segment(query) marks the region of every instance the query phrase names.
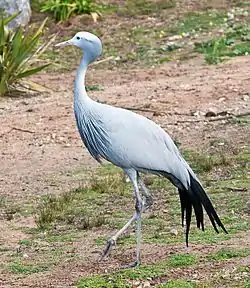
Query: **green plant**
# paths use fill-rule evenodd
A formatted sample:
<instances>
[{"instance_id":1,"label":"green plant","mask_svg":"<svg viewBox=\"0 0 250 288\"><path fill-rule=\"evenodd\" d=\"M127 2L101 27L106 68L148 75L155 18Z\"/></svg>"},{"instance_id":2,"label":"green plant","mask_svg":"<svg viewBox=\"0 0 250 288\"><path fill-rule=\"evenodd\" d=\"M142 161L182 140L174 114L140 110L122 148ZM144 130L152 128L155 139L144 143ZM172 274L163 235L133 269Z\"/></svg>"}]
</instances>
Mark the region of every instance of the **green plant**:
<instances>
[{"instance_id":1,"label":"green plant","mask_svg":"<svg viewBox=\"0 0 250 288\"><path fill-rule=\"evenodd\" d=\"M221 57L221 56L220 52L225 49L226 45L228 45L228 44L224 38L219 38L221 39L214 39L206 42L200 43L195 43L195 51L197 52L201 52L205 54L205 62L208 64L217 64L223 61Z\"/></svg>"},{"instance_id":2,"label":"green plant","mask_svg":"<svg viewBox=\"0 0 250 288\"><path fill-rule=\"evenodd\" d=\"M9 17L5 17L2 12L0 16L0 96L4 96L8 92L14 89L17 90L17 84L20 84L20 79L37 73L49 65L49 64L42 65L37 67L33 65L35 60L42 54L47 46L48 45L44 45L37 48L46 20L45 20L34 34L34 29L30 28L25 31L22 26L13 31L8 28L8 23L20 14L16 13Z\"/></svg>"},{"instance_id":3,"label":"green plant","mask_svg":"<svg viewBox=\"0 0 250 288\"><path fill-rule=\"evenodd\" d=\"M80 201L86 200L85 198L84 191L78 190L73 191L56 196L52 195L47 195L49 196L43 198L40 204L37 209L36 220L37 226L41 229L50 229L52 224L58 223L70 225L77 227L79 229L88 229L94 227L99 227L105 223L105 219L101 213L96 214L96 210L88 209Z\"/></svg>"},{"instance_id":4,"label":"green plant","mask_svg":"<svg viewBox=\"0 0 250 288\"><path fill-rule=\"evenodd\" d=\"M45 0L42 6L41 11L42 12L51 12L56 21L63 21L67 20L74 14L91 14L93 18L95 17L93 13L98 14L99 14L100 6L94 4L92 0Z\"/></svg>"}]
</instances>

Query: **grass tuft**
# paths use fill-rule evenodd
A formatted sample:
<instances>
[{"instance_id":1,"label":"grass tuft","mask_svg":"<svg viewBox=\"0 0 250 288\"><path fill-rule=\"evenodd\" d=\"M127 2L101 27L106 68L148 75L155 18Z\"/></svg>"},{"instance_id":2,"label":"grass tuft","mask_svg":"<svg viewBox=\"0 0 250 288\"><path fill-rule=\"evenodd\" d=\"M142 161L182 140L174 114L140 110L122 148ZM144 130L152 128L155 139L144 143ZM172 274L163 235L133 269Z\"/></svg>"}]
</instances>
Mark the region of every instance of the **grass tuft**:
<instances>
[{"instance_id":1,"label":"grass tuft","mask_svg":"<svg viewBox=\"0 0 250 288\"><path fill-rule=\"evenodd\" d=\"M188 282L190 281L180 280L168 280L170 281L166 281L168 282L159 286L159 287L164 288L192 288L196 287L196 284L194 283Z\"/></svg>"},{"instance_id":2,"label":"grass tuft","mask_svg":"<svg viewBox=\"0 0 250 288\"><path fill-rule=\"evenodd\" d=\"M188 12L183 19L175 23L169 30L170 33L173 34L193 33L205 31L215 27L217 27L223 24L224 24L224 18L226 17L226 13L225 12L213 11L208 11L206 12L201 12L203 13L195 12Z\"/></svg>"},{"instance_id":3,"label":"grass tuft","mask_svg":"<svg viewBox=\"0 0 250 288\"><path fill-rule=\"evenodd\" d=\"M169 260L169 266L174 267L186 266L190 265L195 264L197 260L196 261L196 256L191 254L176 254L171 256L170 255L168 262Z\"/></svg>"},{"instance_id":4,"label":"grass tuft","mask_svg":"<svg viewBox=\"0 0 250 288\"><path fill-rule=\"evenodd\" d=\"M231 164L232 162L226 153L217 153L216 155L208 154L190 150L185 150L184 152L183 150L184 157L191 165L195 172L197 173L208 172L215 168L213 167L223 166L227 166Z\"/></svg>"},{"instance_id":5,"label":"grass tuft","mask_svg":"<svg viewBox=\"0 0 250 288\"><path fill-rule=\"evenodd\" d=\"M210 260L220 261L238 257L246 257L250 255L250 249L248 248L238 250L234 249L230 249L224 248L222 249L216 253L208 256L206 257Z\"/></svg>"},{"instance_id":6,"label":"grass tuft","mask_svg":"<svg viewBox=\"0 0 250 288\"><path fill-rule=\"evenodd\" d=\"M41 272L46 271L48 268L48 266L44 265L36 265L38 266L27 265L20 262L18 262L9 266L9 268L13 273L20 274L24 274L26 275Z\"/></svg>"},{"instance_id":7,"label":"grass tuft","mask_svg":"<svg viewBox=\"0 0 250 288\"><path fill-rule=\"evenodd\" d=\"M50 228L57 223L62 224L70 224L75 226L79 229L88 229L94 227L98 227L104 224L105 220L102 214L98 213L98 211L93 211L90 206L90 210L85 206L81 207L78 201L82 199L81 194L85 192L76 190L75 191L64 193L58 196L50 195L43 199L38 208L36 219L37 226L41 229L46 229Z\"/></svg>"}]
</instances>

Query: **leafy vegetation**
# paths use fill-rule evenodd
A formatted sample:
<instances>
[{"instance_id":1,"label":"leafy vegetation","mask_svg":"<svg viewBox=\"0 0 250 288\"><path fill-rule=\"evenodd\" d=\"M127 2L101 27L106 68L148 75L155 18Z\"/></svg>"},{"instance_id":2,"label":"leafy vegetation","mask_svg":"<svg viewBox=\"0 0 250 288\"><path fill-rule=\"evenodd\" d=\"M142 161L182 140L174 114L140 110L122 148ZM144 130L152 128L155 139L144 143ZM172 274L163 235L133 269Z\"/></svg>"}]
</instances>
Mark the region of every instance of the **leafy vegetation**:
<instances>
[{"instance_id":1,"label":"leafy vegetation","mask_svg":"<svg viewBox=\"0 0 250 288\"><path fill-rule=\"evenodd\" d=\"M21 82L21 79L37 73L39 72L49 65L49 64L38 66L34 64L38 57L45 51L47 44L39 47L38 46L46 20L42 24L35 32L33 28L29 28L25 31L21 26L14 31L8 29L8 23L18 16L18 13L15 14L9 17L4 17L3 12L0 16L0 97L5 95L6 93L16 89Z\"/></svg>"},{"instance_id":2,"label":"leafy vegetation","mask_svg":"<svg viewBox=\"0 0 250 288\"><path fill-rule=\"evenodd\" d=\"M237 257L246 257L250 255L250 250L249 248L241 249L242 250L230 249L225 248L223 249L222 249L216 253L208 256L209 261L210 260L214 260L218 261L222 260L226 260Z\"/></svg>"},{"instance_id":3,"label":"leafy vegetation","mask_svg":"<svg viewBox=\"0 0 250 288\"><path fill-rule=\"evenodd\" d=\"M215 38L204 42L199 43L195 43L195 52L205 53L205 62L208 64L217 64L223 61L228 57L232 57L246 55L250 54L250 46L249 42L250 38L250 28L248 24L244 23L240 24L236 24L229 28L223 36L219 38Z\"/></svg>"},{"instance_id":4,"label":"leafy vegetation","mask_svg":"<svg viewBox=\"0 0 250 288\"><path fill-rule=\"evenodd\" d=\"M244 267L249 261L249 252L246 241L240 241L241 237L245 237L250 227L248 198L249 186L248 174L249 156L246 151L239 154L232 152L224 142L208 151L200 152L189 150L184 151L184 156L199 175L229 233L216 234L205 215L205 232L196 229L194 218L190 236L190 244L191 254L181 253L184 245L183 231L180 222L181 216L179 199L175 188L165 179L152 176L146 178L147 184L154 195L154 206L143 215L143 224L142 242L146 249L142 250L143 263L146 264L150 256L154 254L153 265L144 265L137 269L128 269L110 272L99 275L93 275L80 279L75 286L82 287L122 288L131 287L153 287L178 288L233 287L244 288L249 287L249 267ZM134 228L129 229L126 234L119 239L117 248L107 262L100 263L98 268L94 269L96 252L101 251L107 237L123 225L134 211L134 202L131 196L130 185L125 183L119 170L113 166L108 165L99 169L94 177L78 169L74 175L86 180L83 188L59 194L57 196L49 195L41 197L36 210L19 203L13 203L5 196L0 197L0 217L9 220L8 225L16 228L14 219L22 218L17 228L23 237L18 243L18 251L6 241L0 249L1 255L0 272L3 277L12 277L17 281L26 275L54 269L48 275L54 275L58 268L65 270L71 267L86 267L86 259L91 259L91 271L99 273L103 266L111 267L114 263L127 262L122 252L129 249L132 258L135 245ZM182 54L193 55L193 41L204 41L195 45L195 51L205 55L207 63L218 63L229 57L248 53L249 35L249 26L244 17L229 22L227 12L206 11L178 15L178 20L170 22L165 21L170 2L174 5L175 1L129 1L123 1L121 8L115 3L109 10L117 14L122 25L111 26L112 33L105 33L104 58L111 54L117 56L108 65L125 63L126 67L134 63L141 65L151 65L181 58ZM61 50L58 58L52 49L45 55L55 62L60 58L60 62L76 61L76 57L67 57L72 52L81 53L68 47L68 54ZM85 28L99 35L103 35L106 28L104 22ZM36 222L38 227L31 227L29 219L22 221L36 212ZM165 260L155 258L160 249L166 250ZM240 121L233 119L231 124L245 124L247 119L241 117ZM87 90L102 90L102 86L87 86ZM27 202L32 207L34 198L29 198ZM218 244L227 247L217 251ZM73 26L72 30L80 28ZM70 68L75 67L75 63Z\"/></svg>"},{"instance_id":5,"label":"leafy vegetation","mask_svg":"<svg viewBox=\"0 0 250 288\"><path fill-rule=\"evenodd\" d=\"M242 43L234 44L235 41L231 39L221 38L219 39L214 39L204 43L195 43L195 51L197 52L201 52L205 54L205 60L207 64L217 64L225 60L225 57L232 57L237 56L248 55L250 52L250 44L248 43Z\"/></svg>"},{"instance_id":6,"label":"leafy vegetation","mask_svg":"<svg viewBox=\"0 0 250 288\"><path fill-rule=\"evenodd\" d=\"M81 199L82 195L85 191L81 191L75 190L76 191L68 192L56 197L56 196L51 195L42 199L42 201L38 208L36 222L39 228L44 229L51 227L55 222L74 225L80 229L85 229L93 227L98 227L105 223L105 220L103 216L88 208L84 204L82 208L78 205L78 201Z\"/></svg>"},{"instance_id":7,"label":"leafy vegetation","mask_svg":"<svg viewBox=\"0 0 250 288\"><path fill-rule=\"evenodd\" d=\"M207 153L203 153L196 151L189 150L185 150L183 153L186 160L190 163L191 163L192 167L196 173L199 173L208 172L215 168L217 166L227 166L231 164L231 161L229 157L224 153L218 153L214 155Z\"/></svg>"},{"instance_id":8,"label":"leafy vegetation","mask_svg":"<svg viewBox=\"0 0 250 288\"><path fill-rule=\"evenodd\" d=\"M38 266L29 265L22 263L19 261L13 264L9 267L12 272L18 274L31 274L45 271L49 268L45 265L36 265Z\"/></svg>"},{"instance_id":9,"label":"leafy vegetation","mask_svg":"<svg viewBox=\"0 0 250 288\"><path fill-rule=\"evenodd\" d=\"M194 283L189 282L191 281L179 280L169 280L171 281L167 281L167 283L160 285L159 288L161 287L162 288L195 288L196 286L196 284Z\"/></svg>"},{"instance_id":10,"label":"leafy vegetation","mask_svg":"<svg viewBox=\"0 0 250 288\"><path fill-rule=\"evenodd\" d=\"M94 4L92 0L45 0L42 5L41 10L41 12L51 12L56 21L63 21L67 20L74 14L85 14L100 13L100 6Z\"/></svg>"},{"instance_id":11,"label":"leafy vegetation","mask_svg":"<svg viewBox=\"0 0 250 288\"><path fill-rule=\"evenodd\" d=\"M148 15L150 14L159 12L161 10L173 8L176 5L175 0L162 0L156 1L146 0L129 0L125 1L125 7L123 8L118 8L118 13L121 12L131 15Z\"/></svg>"},{"instance_id":12,"label":"leafy vegetation","mask_svg":"<svg viewBox=\"0 0 250 288\"><path fill-rule=\"evenodd\" d=\"M186 13L182 20L178 21L173 25L169 28L169 32L173 34L180 34L178 35L185 33L193 34L199 32L206 31L212 28L217 27L225 23L226 12L212 11L207 11L202 13L196 12L190 12Z\"/></svg>"},{"instance_id":13,"label":"leafy vegetation","mask_svg":"<svg viewBox=\"0 0 250 288\"><path fill-rule=\"evenodd\" d=\"M192 265L196 263L196 257L191 254L175 254L177 255L170 256L167 260L159 262L153 265L142 266L138 269L126 269L105 275L99 275L83 278L79 281L77 287L80 288L96 287L115 288L113 287L120 288L131 287L133 281L138 280L144 280L153 278L158 277L163 277L167 276L167 272L168 268L179 267L184 267ZM174 286L168 286L171 287L176 287Z\"/></svg>"}]
</instances>

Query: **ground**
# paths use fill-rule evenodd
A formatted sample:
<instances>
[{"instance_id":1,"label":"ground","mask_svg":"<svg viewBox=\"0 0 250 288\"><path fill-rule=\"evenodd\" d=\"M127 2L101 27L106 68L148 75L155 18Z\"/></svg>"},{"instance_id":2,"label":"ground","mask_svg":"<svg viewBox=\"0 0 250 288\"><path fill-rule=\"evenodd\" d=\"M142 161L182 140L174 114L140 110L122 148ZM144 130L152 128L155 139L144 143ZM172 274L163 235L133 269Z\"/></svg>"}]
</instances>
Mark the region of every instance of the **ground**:
<instances>
[{"instance_id":1,"label":"ground","mask_svg":"<svg viewBox=\"0 0 250 288\"><path fill-rule=\"evenodd\" d=\"M174 187L162 179L146 176L146 181L153 193L154 205L143 217L142 267L138 269L121 269L122 265L133 261L135 246L134 232L132 227L121 240L108 258L99 263L98 259L108 237L132 215L134 206L129 184L125 182L120 171L107 164L102 167L91 158L83 146L76 128L72 107L72 86L79 54L71 54L72 50L57 52L52 48L47 55L58 64L31 79L46 87L46 91L32 96L0 99L1 134L1 156L0 217L1 222L0 249L0 287L9 287L250 287L249 215L250 211L249 148L249 116L250 104L249 91L250 59L248 55L222 60L223 55L215 52L194 53L192 46L196 40L205 41L221 32L221 19L236 6L237 1L170 1L171 5L165 9L148 1L147 12L140 15L141 1L121 1L119 5L104 13L102 21L93 24L91 18L77 17L67 24L56 25L50 22L48 30L59 31L60 40L70 36L83 24L104 38L104 62L90 67L87 77L90 97L101 102L134 110L157 122L169 133L199 176L230 234L215 234L207 218L205 232L200 232L193 224L189 248L185 248L178 197ZM240 2L245 10L235 14L248 24L248 2ZM203 28L190 36L183 35L198 25ZM211 58L214 65L207 65ZM171 51L166 51L170 46L175 48ZM111 55L117 60L108 60ZM39 15L32 20L39 21ZM166 52L159 52L159 46ZM131 8L131 3L138 3Z\"/></svg>"}]
</instances>

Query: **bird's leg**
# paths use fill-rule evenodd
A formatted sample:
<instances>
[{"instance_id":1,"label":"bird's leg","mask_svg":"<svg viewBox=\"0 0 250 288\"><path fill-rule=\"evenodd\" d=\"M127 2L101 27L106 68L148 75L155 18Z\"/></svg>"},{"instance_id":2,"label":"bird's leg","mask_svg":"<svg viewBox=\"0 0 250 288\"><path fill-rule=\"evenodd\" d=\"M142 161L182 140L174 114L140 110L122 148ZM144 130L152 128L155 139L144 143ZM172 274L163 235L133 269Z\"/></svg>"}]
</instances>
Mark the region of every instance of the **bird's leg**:
<instances>
[{"instance_id":1,"label":"bird's leg","mask_svg":"<svg viewBox=\"0 0 250 288\"><path fill-rule=\"evenodd\" d=\"M135 171L133 169L132 171L128 171L128 174L126 170L126 172L132 182L134 187L134 194L136 198L136 211L132 218L113 236L109 239L106 248L105 247L102 257L101 255L101 260L110 252L111 248L115 245L117 240L120 236L121 234L125 232L130 225L136 220L138 220L138 211L140 211L139 223L140 221L142 211L143 212L150 206L147 200L147 198L148 200L150 195L149 192L144 188L146 188L142 181L142 185L143 183L142 191L145 196L145 201L142 200L139 193L139 189L137 183L137 177L136 173L132 173ZM138 235L140 236L140 223L139 224L139 228L137 224L136 231L137 235L137 261L131 266L138 266L140 261L140 254L139 256L140 250L140 238ZM137 201L137 198L139 198L139 201Z\"/></svg>"},{"instance_id":2,"label":"bird's leg","mask_svg":"<svg viewBox=\"0 0 250 288\"><path fill-rule=\"evenodd\" d=\"M107 245L103 252L102 257L101 255L101 260L106 256L107 256L110 251L112 248L112 247L116 245L117 240L128 228L137 218L137 213L135 213L129 221L114 235L107 241ZM142 212L143 212L149 207L143 200L143 207Z\"/></svg>"},{"instance_id":3,"label":"bird's leg","mask_svg":"<svg viewBox=\"0 0 250 288\"><path fill-rule=\"evenodd\" d=\"M129 226L136 220L137 214L135 213L131 219L114 235L107 241L107 245L103 252L103 253L100 260L101 260L106 256L107 256L110 251L112 248L112 247L116 245L116 242L117 240L124 231L126 231Z\"/></svg>"},{"instance_id":4,"label":"bird's leg","mask_svg":"<svg viewBox=\"0 0 250 288\"><path fill-rule=\"evenodd\" d=\"M145 204L143 204L147 207L145 208L150 208L152 206L153 202L153 198L148 189L144 183L142 179L139 179L139 184L141 188L143 196L145 197Z\"/></svg>"},{"instance_id":5,"label":"bird's leg","mask_svg":"<svg viewBox=\"0 0 250 288\"><path fill-rule=\"evenodd\" d=\"M134 189L134 193L136 198L136 202L135 206L136 214L135 212L136 218L136 238L137 242L136 251L136 262L130 266L134 267L138 267L140 264L140 252L141 232L141 214L143 210L143 201L140 194L138 185L137 180L138 180L137 177L138 176L137 172L133 169L127 169L129 170L125 170L131 181Z\"/></svg>"}]
</instances>

